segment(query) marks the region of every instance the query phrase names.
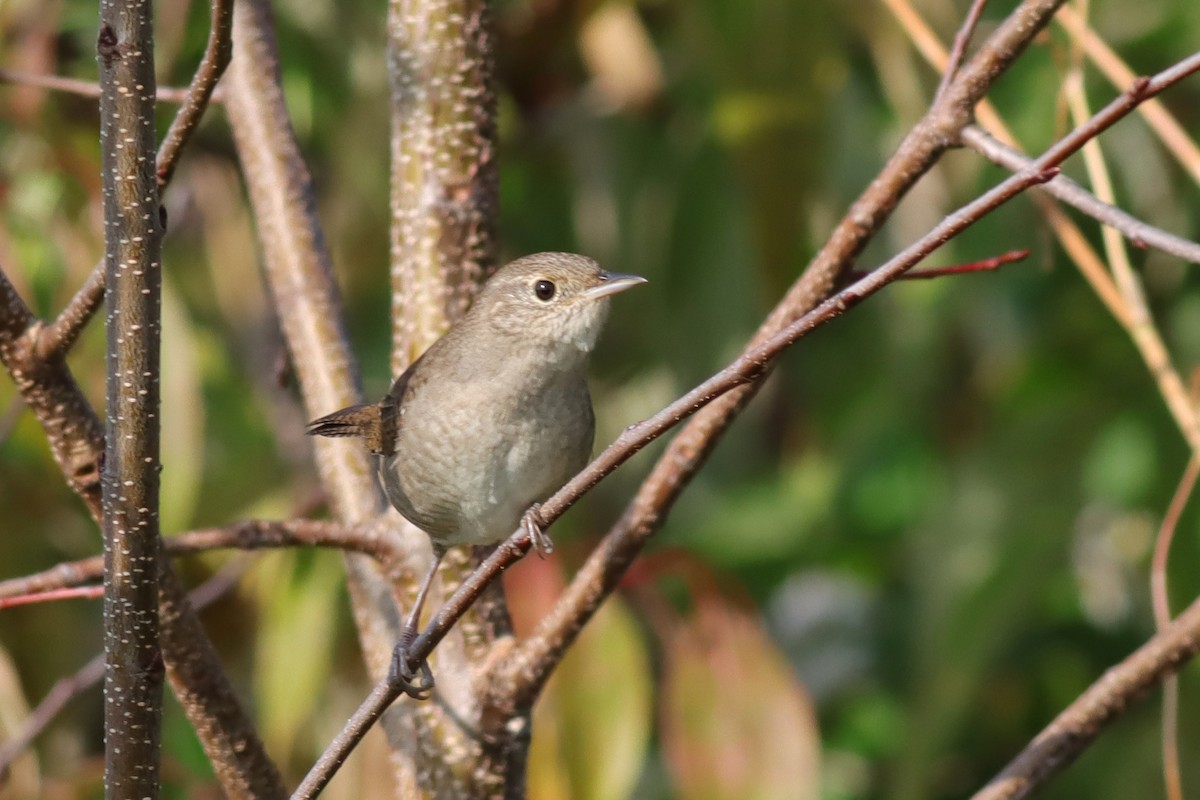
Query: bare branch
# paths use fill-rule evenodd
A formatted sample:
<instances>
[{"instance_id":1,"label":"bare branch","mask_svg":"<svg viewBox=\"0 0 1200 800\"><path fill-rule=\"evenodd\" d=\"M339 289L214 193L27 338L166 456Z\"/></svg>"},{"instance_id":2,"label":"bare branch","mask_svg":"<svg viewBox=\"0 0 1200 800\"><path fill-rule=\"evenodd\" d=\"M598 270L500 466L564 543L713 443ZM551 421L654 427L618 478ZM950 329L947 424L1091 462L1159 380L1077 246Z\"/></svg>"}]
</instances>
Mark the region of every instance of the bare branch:
<instances>
[{"instance_id":1,"label":"bare branch","mask_svg":"<svg viewBox=\"0 0 1200 800\"><path fill-rule=\"evenodd\" d=\"M1068 766L1110 725L1118 719L1138 699L1167 676L1175 674L1200 651L1200 600L1196 600L1173 622L1127 658L1110 669L1069 706L1026 747L1007 767L974 796L972 800L1014 800L1027 797Z\"/></svg>"},{"instance_id":2,"label":"bare branch","mask_svg":"<svg viewBox=\"0 0 1200 800\"><path fill-rule=\"evenodd\" d=\"M337 549L361 553L377 560L387 570L405 555L396 546L392 537L379 535L378 526L364 525L351 527L340 523L318 520L293 519L288 521L246 520L226 526L189 531L164 539L163 546L167 556L180 556L225 549L253 550L298 547L315 547ZM45 571L17 578L0 581L0 599L82 585L100 579L103 573L103 558L99 556L70 562L65 562Z\"/></svg>"},{"instance_id":3,"label":"bare branch","mask_svg":"<svg viewBox=\"0 0 1200 800\"><path fill-rule=\"evenodd\" d=\"M1102 223L1120 231L1131 243L1140 248L1152 247L1196 264L1200 264L1200 245L1143 222L1119 208L1102 201L1068 177L1060 175L1040 189ZM1016 149L1006 145L978 126L970 125L962 131L962 141L993 163L1011 170L1017 170L1029 164L1031 159Z\"/></svg>"},{"instance_id":4,"label":"bare branch","mask_svg":"<svg viewBox=\"0 0 1200 800\"><path fill-rule=\"evenodd\" d=\"M190 85L180 100L182 104L159 148L155 166L160 194L169 184L183 150L207 108L217 84L231 57L232 0L212 0L210 32L204 55ZM56 319L42 329L36 346L42 360L49 361L66 354L104 300L104 265L102 260L89 274L83 285Z\"/></svg>"},{"instance_id":5,"label":"bare branch","mask_svg":"<svg viewBox=\"0 0 1200 800\"><path fill-rule=\"evenodd\" d=\"M975 105L1062 4L1059 0L1025 0L985 41L922 120L908 134L876 178L851 207L816 258L759 329L751 345L765 341L813 308L851 266L854 258L881 227L903 195L932 166L971 118ZM638 552L659 528L676 499L692 479L729 425L754 394L757 382L728 393L696 416L671 442L616 525L570 585L559 604L531 638L514 650L508 671L524 671L525 693L531 698L567 647L606 596L611 593Z\"/></svg>"},{"instance_id":6,"label":"bare branch","mask_svg":"<svg viewBox=\"0 0 1200 800\"><path fill-rule=\"evenodd\" d=\"M311 176L303 161L287 113L279 76L279 62L270 7L266 0L245 0L235 3L234 58L226 84L226 107L255 215L264 270L310 417L361 401L357 367L349 347L330 256L316 215ZM372 561L350 553L346 558L348 586L369 673L377 676L386 672L401 629L391 582ZM385 502L372 477L373 469L368 453L356 442L322 439L314 442L318 471L336 517L349 525L374 520L384 514ZM423 553L429 548L426 535L393 524L385 530L405 553ZM407 731L398 726L391 729L398 743L408 736ZM411 559L405 558L405 573L413 573Z\"/></svg>"},{"instance_id":7,"label":"bare branch","mask_svg":"<svg viewBox=\"0 0 1200 800\"><path fill-rule=\"evenodd\" d=\"M233 0L211 0L210 32L204 55L190 84L185 98L159 148L156 161L157 180L161 191L169 184L183 150L204 114L218 82L228 66L232 52L232 12Z\"/></svg>"},{"instance_id":8,"label":"bare branch","mask_svg":"<svg viewBox=\"0 0 1200 800\"><path fill-rule=\"evenodd\" d=\"M388 4L388 60L392 114L391 229L392 331L392 375L398 375L448 328L449 323L464 313L480 281L495 266L498 187L494 36L488 3L477 0L390 0ZM447 19L445 24L429 26L430 19Z\"/></svg>"},{"instance_id":9,"label":"bare branch","mask_svg":"<svg viewBox=\"0 0 1200 800\"><path fill-rule=\"evenodd\" d=\"M0 69L0 82L4 82L68 93L95 99L101 96L101 88L99 83L90 81L9 69ZM158 101L172 103L182 103L186 101L190 89L167 87L156 87L155 96Z\"/></svg>"},{"instance_id":10,"label":"bare branch","mask_svg":"<svg viewBox=\"0 0 1200 800\"><path fill-rule=\"evenodd\" d=\"M104 676L104 656L101 652L72 676L59 680L24 721L20 730L0 747L0 775L4 774L16 758L29 747L70 701L100 682ZM198 612L206 607L235 587L244 570L244 562L223 569L190 592L188 596L191 606Z\"/></svg>"},{"instance_id":11,"label":"bare branch","mask_svg":"<svg viewBox=\"0 0 1200 800\"><path fill-rule=\"evenodd\" d=\"M971 6L960 28L955 36L947 65L943 72L939 85L935 93L935 101L945 93L956 74L964 58L966 50L987 4L987 0L972 0Z\"/></svg>"},{"instance_id":12,"label":"bare branch","mask_svg":"<svg viewBox=\"0 0 1200 800\"><path fill-rule=\"evenodd\" d=\"M4 273L0 270L0 359L13 379L21 396L42 425L55 460L71 488L83 500L92 516L99 522L101 517L99 458L103 445L103 431L99 419L63 360L46 362L36 356L36 343L40 322L35 318Z\"/></svg>"},{"instance_id":13,"label":"bare branch","mask_svg":"<svg viewBox=\"0 0 1200 800\"><path fill-rule=\"evenodd\" d=\"M1171 618L1167 580L1167 569L1170 549L1179 521L1200 476L1200 460L1193 456L1189 461L1160 526L1155 543L1151 572L1151 595L1156 628L1160 633L1169 626ZM1178 677L1172 675L1164 679L1161 730L1163 775L1166 800L1182 800L1184 796L1181 776L1178 743L1178 700L1179 696Z\"/></svg>"},{"instance_id":14,"label":"bare branch","mask_svg":"<svg viewBox=\"0 0 1200 800\"><path fill-rule=\"evenodd\" d=\"M1050 179L1055 170L1027 171L1010 179L954 214L900 255L825 302L766 341L750 348L730 365L650 418L629 427L580 473L540 506L539 521L547 527L588 491L651 442L726 393L763 377L767 365L788 347L813 330L839 316L898 278L930 253L983 216L1027 188ZM458 588L406 651L412 663L423 661L495 578L529 551L532 542L523 527L500 545ZM569 641L562 639L552 642L541 633L545 621L530 639L522 643L514 654L497 666L504 671L494 683L502 687L497 705L507 706L505 717L529 703ZM380 681L304 780L305 793L293 797L310 797L325 784L336 770L372 723L401 693L401 686ZM607 540L580 571L581 576L597 563L603 564ZM568 603L560 602L548 620L560 612ZM533 641L533 656L518 651L527 651Z\"/></svg>"}]
</instances>

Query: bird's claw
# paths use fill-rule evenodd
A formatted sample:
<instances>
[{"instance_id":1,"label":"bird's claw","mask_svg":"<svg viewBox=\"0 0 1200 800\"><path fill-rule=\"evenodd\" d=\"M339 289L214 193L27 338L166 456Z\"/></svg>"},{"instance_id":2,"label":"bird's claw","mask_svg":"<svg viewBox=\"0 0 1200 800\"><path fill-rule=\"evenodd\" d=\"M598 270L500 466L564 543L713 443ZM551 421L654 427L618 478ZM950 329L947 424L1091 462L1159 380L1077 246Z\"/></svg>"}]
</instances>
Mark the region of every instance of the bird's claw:
<instances>
[{"instance_id":1,"label":"bird's claw","mask_svg":"<svg viewBox=\"0 0 1200 800\"><path fill-rule=\"evenodd\" d=\"M427 661L422 659L414 670L409 660L408 652L415 637L415 631L406 630L394 649L388 675L388 681L390 685L397 688L406 695L417 700L426 700L431 697L435 686L435 680Z\"/></svg>"},{"instance_id":2,"label":"bird's claw","mask_svg":"<svg viewBox=\"0 0 1200 800\"><path fill-rule=\"evenodd\" d=\"M540 504L534 504L525 513L521 521L521 527L530 537L532 548L541 559L553 552L553 543L548 534L544 531L540 518Z\"/></svg>"}]
</instances>

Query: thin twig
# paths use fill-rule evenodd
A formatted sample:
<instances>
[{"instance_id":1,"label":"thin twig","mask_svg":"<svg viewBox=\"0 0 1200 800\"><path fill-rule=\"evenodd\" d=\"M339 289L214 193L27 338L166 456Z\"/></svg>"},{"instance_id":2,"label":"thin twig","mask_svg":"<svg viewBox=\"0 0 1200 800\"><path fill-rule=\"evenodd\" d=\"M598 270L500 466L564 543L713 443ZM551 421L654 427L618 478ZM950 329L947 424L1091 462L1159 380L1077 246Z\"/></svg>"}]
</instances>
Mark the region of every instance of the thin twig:
<instances>
[{"instance_id":1,"label":"thin twig","mask_svg":"<svg viewBox=\"0 0 1200 800\"><path fill-rule=\"evenodd\" d=\"M175 116L158 150L156 161L156 169L160 192L170 182L183 150L204 114L220 79L229 64L232 52L232 14L233 0L211 0L210 31L204 54L189 86L182 106Z\"/></svg>"},{"instance_id":2,"label":"thin twig","mask_svg":"<svg viewBox=\"0 0 1200 800\"><path fill-rule=\"evenodd\" d=\"M12 738L0 745L0 775L4 774L16 758L29 747L32 743L58 715L69 702L100 682L104 675L104 656L101 652L72 676L58 680L43 699L24 721L20 729ZM236 587L249 562L244 560L226 566L190 592L188 596L190 603L197 612L205 608Z\"/></svg>"},{"instance_id":3,"label":"thin twig","mask_svg":"<svg viewBox=\"0 0 1200 800\"><path fill-rule=\"evenodd\" d=\"M1024 249L1010 251L994 257L974 261L955 264L943 267L929 268L908 272L901 276L899 280L925 280L944 277L993 271L1005 265L1026 259L1030 255L1031 251ZM859 280L870 273L856 270L850 273L850 280Z\"/></svg>"},{"instance_id":4,"label":"thin twig","mask_svg":"<svg viewBox=\"0 0 1200 800\"><path fill-rule=\"evenodd\" d=\"M1106 203L1066 176L1060 175L1039 189L1096 220L1119 231L1138 249L1154 248L1196 264L1200 264L1200 244L1165 231L1136 218L1118 207ZM972 125L963 130L962 141L990 161L1011 170L1019 169L1028 164L1031 159L1020 151L1002 142L980 127Z\"/></svg>"},{"instance_id":5,"label":"thin twig","mask_svg":"<svg viewBox=\"0 0 1200 800\"><path fill-rule=\"evenodd\" d=\"M70 599L99 599L103 597L103 586L81 586L52 589L45 591L12 596L13 597L0 598L0 610L18 606Z\"/></svg>"},{"instance_id":6,"label":"thin twig","mask_svg":"<svg viewBox=\"0 0 1200 800\"><path fill-rule=\"evenodd\" d=\"M964 59L965 53L970 41L973 36L988 0L974 0L960 28L955 36L947 65L943 72L939 85L935 93L935 103L941 98L950 85Z\"/></svg>"},{"instance_id":7,"label":"thin twig","mask_svg":"<svg viewBox=\"0 0 1200 800\"><path fill-rule=\"evenodd\" d=\"M1200 458L1192 456L1188 464L1165 514L1156 537L1151 570L1151 594L1156 628L1160 633L1167 628L1171 620L1167 576L1167 570L1170 548L1181 516L1200 476ZM1164 787L1167 800L1182 800L1183 795L1178 746L1178 679L1174 674L1164 681L1161 732Z\"/></svg>"},{"instance_id":8,"label":"thin twig","mask_svg":"<svg viewBox=\"0 0 1200 800\"><path fill-rule=\"evenodd\" d=\"M1188 173L1196 183L1200 185L1200 147L1187 131L1160 101L1152 101L1139 108L1139 113L1167 149ZM1073 37L1079 41L1085 53L1113 85L1118 88L1127 86L1136 79L1136 75L1108 45L1089 27L1084 19L1070 7L1066 5L1055 19Z\"/></svg>"},{"instance_id":9,"label":"thin twig","mask_svg":"<svg viewBox=\"0 0 1200 800\"><path fill-rule=\"evenodd\" d=\"M177 556L205 552L216 549L236 549L249 550L308 546L338 549L366 554L380 561L386 569L404 556L391 537L375 535L369 526L347 526L336 522L296 519L285 521L248 520L222 527L194 530L164 539L164 549L168 555ZM64 562L46 571L0 582L0 599L36 594L84 584L102 577L103 558L98 556L71 562Z\"/></svg>"},{"instance_id":10,"label":"thin twig","mask_svg":"<svg viewBox=\"0 0 1200 800\"><path fill-rule=\"evenodd\" d=\"M1168 676L1176 673L1200 651L1200 600L1195 600L1178 618L1123 661L1109 669L1061 713L1001 772L974 796L971 800L1016 800L1027 797L1072 763L1104 730L1128 710L1132 703Z\"/></svg>"},{"instance_id":11,"label":"thin twig","mask_svg":"<svg viewBox=\"0 0 1200 800\"><path fill-rule=\"evenodd\" d=\"M1140 279L1129 262L1128 254L1117 231L1107 225L1101 231L1110 270L1123 299L1127 315L1123 323L1150 371L1171 414L1195 454L1200 456L1200 420L1162 336L1156 325ZM1111 204L1115 203L1115 194L1099 142L1092 141L1085 146L1082 154L1091 181L1100 200ZM1087 100L1083 88L1082 73L1076 70L1065 81L1064 92L1071 113L1078 121L1089 116Z\"/></svg>"},{"instance_id":12,"label":"thin twig","mask_svg":"<svg viewBox=\"0 0 1200 800\"><path fill-rule=\"evenodd\" d=\"M98 82L10 69L0 69L0 82L58 91L95 99L100 97L100 86ZM174 103L186 102L190 89L170 87L158 87L156 91L156 99L161 102Z\"/></svg>"},{"instance_id":13,"label":"thin twig","mask_svg":"<svg viewBox=\"0 0 1200 800\"><path fill-rule=\"evenodd\" d=\"M158 149L155 167L160 196L170 182L183 150L200 121L230 60L232 48L232 0L211 0L210 32L205 52L190 84L181 99L182 104ZM38 356L47 361L63 356L70 348L104 301L104 265L102 260L91 271L83 284L57 318L41 329L37 345Z\"/></svg>"}]
</instances>

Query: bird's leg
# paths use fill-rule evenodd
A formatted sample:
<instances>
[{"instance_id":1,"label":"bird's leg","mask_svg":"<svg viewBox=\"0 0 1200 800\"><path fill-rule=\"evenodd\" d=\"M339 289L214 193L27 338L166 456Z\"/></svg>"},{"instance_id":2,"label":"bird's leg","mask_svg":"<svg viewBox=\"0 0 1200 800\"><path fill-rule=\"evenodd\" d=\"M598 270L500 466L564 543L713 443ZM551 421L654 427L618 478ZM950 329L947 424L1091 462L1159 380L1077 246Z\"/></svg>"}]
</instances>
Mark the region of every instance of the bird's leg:
<instances>
[{"instance_id":1,"label":"bird's leg","mask_svg":"<svg viewBox=\"0 0 1200 800\"><path fill-rule=\"evenodd\" d=\"M535 503L524 514L521 521L521 528L529 535L533 550L543 559L553 551L553 542L544 530L540 517L541 503Z\"/></svg>"},{"instance_id":2,"label":"bird's leg","mask_svg":"<svg viewBox=\"0 0 1200 800\"><path fill-rule=\"evenodd\" d=\"M409 650L416 638L423 607L441 561L447 549L434 544L432 562L421 584L400 638L394 650L388 678L390 683L414 699L423 700L431 696L435 681L427 662L423 659L418 666L419 676L409 661Z\"/></svg>"}]
</instances>

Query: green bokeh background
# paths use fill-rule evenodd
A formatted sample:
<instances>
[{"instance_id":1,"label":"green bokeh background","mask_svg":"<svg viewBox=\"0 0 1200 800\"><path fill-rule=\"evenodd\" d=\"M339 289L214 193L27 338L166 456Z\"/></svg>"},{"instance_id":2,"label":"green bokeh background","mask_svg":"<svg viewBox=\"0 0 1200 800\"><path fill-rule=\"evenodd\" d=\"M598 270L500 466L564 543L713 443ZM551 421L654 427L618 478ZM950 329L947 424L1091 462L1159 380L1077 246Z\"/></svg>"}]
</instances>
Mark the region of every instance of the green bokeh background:
<instances>
[{"instance_id":1,"label":"green bokeh background","mask_svg":"<svg viewBox=\"0 0 1200 800\"><path fill-rule=\"evenodd\" d=\"M672 760L672 720L696 711L662 688L675 653L662 614L685 620L701 599L724 598L768 634L745 647L783 653L819 720L822 796L838 800L962 797L981 785L1068 702L1152 632L1147 569L1155 532L1189 454L1135 348L1063 254L1034 205L1022 197L981 222L930 260L941 265L1028 247L1030 259L995 273L897 285L796 345L671 514L640 582L602 629L636 693L610 731L646 744L623 758L628 781L605 786L594 770L565 768L567 783L531 781L537 797L704 796ZM862 0L650 0L633 6L662 68L662 90L648 106L609 110L579 49L580 37L598 2L500 2L502 246L506 258L547 248L587 252L611 268L646 275L651 283L619 301L593 367L601 445L729 361L921 113L938 82L882 4ZM312 506L319 492L294 391L276 380L283 343L261 288L253 231L221 109L210 112L167 195L162 527L167 534L252 516L287 517ZM387 388L388 127L382 3L283 0L276 4L288 106L313 177L369 396ZM206 613L206 622L272 749L294 781L361 695L365 685L336 553L253 554L238 593ZM41 316L59 310L102 252L95 101L5 85L0 92L0 263ZM62 482L33 416L12 411L0 455L0 578L17 576L99 552L95 526ZM20 679L0 691L5 709L36 700L100 648L100 605L73 600L0 611L0 644ZM1102 138L1122 207L1193 241L1200 237L1200 191L1136 118ZM75 1L15 0L0 5L0 63L94 80L95 7ZM1159 714L1155 697L1137 707L1041 796L1053 798L1159 797ZM1136 71L1153 71L1191 53L1200 34L1200 5L1186 0L1095 0L1092 21ZM1051 28L990 95L1029 151L1045 147L1065 130L1058 90L1072 53L1062 29ZM967 150L949 154L904 203L859 262L872 267L1004 175ZM1185 379L1200 355L1200 277L1172 256L1130 249L1160 329ZM98 792L101 700L97 689L74 703L38 744L42 770L56 797ZM567 575L623 507L652 462L644 453L599 487L555 529ZM184 86L207 37L207 7L187 0L157 3L161 82ZM169 706L164 737L171 796L216 796L202 755L178 709ZM1176 610L1197 594L1198 514L1182 517L1169 575ZM555 731L563 764L596 757L561 744L596 732L569 685L587 671L566 668ZM1191 666L1182 673L1181 731L1185 787L1200 786L1200 766L1186 755L1200 738L1200 682ZM93 324L69 359L79 381L96 403L103 400L103 327ZM1186 130L1200 131L1200 83L1191 79L1164 96ZM966 4L928 0L917 7L947 40ZM225 553L187 561L183 571L196 581L232 558ZM1088 94L1098 108L1114 91L1089 67ZM985 35L1014 4L993 2L980 29ZM795 796L764 783L741 796ZM15 390L0 380L0 409L9 408ZM1079 220L1097 248L1098 226ZM781 691L769 681L740 691ZM360 756L366 775L380 754ZM1065 170L1087 180L1077 159Z\"/></svg>"}]
</instances>

